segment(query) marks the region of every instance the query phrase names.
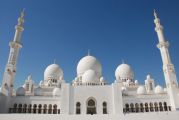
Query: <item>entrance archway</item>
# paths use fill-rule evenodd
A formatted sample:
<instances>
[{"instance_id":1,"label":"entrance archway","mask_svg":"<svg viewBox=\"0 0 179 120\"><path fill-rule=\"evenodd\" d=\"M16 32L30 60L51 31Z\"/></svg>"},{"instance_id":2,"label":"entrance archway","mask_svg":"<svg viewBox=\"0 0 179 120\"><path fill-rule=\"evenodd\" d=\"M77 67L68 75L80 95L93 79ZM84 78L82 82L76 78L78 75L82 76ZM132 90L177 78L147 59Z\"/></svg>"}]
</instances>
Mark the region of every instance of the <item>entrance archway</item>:
<instances>
[{"instance_id":1,"label":"entrance archway","mask_svg":"<svg viewBox=\"0 0 179 120\"><path fill-rule=\"evenodd\" d=\"M96 103L94 99L91 99L87 100L87 114L92 114L90 115L96 114Z\"/></svg>"}]
</instances>

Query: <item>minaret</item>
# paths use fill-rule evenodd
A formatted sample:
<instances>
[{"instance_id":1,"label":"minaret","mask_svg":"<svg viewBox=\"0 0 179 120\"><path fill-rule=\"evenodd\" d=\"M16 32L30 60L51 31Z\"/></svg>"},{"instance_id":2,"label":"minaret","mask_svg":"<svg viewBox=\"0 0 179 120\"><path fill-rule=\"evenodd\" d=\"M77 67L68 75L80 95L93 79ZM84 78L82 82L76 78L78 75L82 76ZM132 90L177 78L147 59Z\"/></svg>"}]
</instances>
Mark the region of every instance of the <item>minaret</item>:
<instances>
[{"instance_id":1,"label":"minaret","mask_svg":"<svg viewBox=\"0 0 179 120\"><path fill-rule=\"evenodd\" d=\"M177 99L176 95L177 96L175 92L176 92L176 88L178 87L177 79L174 66L171 61L168 48L169 48L169 42L167 41L166 40L164 36L163 30L163 26L160 24L160 20L157 15L156 11L154 9L154 15L155 19L154 22L156 26L155 29L156 33L157 32L159 43L157 46L160 50L161 55L163 63L163 70L166 83L167 91L169 95L171 105L173 110L176 110L177 108Z\"/></svg>"},{"instance_id":2,"label":"minaret","mask_svg":"<svg viewBox=\"0 0 179 120\"><path fill-rule=\"evenodd\" d=\"M10 51L8 61L6 65L3 78L2 89L2 93L7 96L7 95L12 96L13 94L14 84L14 80L16 72L16 67L19 51L21 47L22 49L21 39L21 35L24 29L23 27L24 19L24 9L21 13L20 17L18 19L18 23L15 27L15 33L13 41L12 40L9 44L10 48Z\"/></svg>"}]
</instances>

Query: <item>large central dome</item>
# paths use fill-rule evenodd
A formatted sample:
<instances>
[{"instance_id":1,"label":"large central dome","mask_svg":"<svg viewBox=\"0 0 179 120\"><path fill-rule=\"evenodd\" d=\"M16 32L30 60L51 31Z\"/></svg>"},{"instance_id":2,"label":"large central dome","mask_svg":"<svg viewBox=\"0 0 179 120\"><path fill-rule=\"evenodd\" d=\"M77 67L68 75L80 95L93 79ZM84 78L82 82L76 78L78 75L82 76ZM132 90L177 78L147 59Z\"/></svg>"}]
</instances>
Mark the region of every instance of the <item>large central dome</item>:
<instances>
[{"instance_id":1,"label":"large central dome","mask_svg":"<svg viewBox=\"0 0 179 120\"><path fill-rule=\"evenodd\" d=\"M86 71L90 69L95 71L99 76L101 76L102 70L102 68L100 62L94 57L89 55L84 57L79 61L79 62L77 66L77 76L82 76Z\"/></svg>"}]
</instances>

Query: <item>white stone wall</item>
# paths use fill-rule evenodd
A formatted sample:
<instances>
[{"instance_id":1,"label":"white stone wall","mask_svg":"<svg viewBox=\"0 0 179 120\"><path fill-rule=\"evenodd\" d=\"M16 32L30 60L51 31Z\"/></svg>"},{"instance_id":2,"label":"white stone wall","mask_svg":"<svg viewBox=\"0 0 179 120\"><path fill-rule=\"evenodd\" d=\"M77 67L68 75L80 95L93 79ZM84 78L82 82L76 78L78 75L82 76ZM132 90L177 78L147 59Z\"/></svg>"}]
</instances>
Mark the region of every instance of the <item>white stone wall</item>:
<instances>
[{"instance_id":1,"label":"white stone wall","mask_svg":"<svg viewBox=\"0 0 179 120\"><path fill-rule=\"evenodd\" d=\"M3 120L36 120L69 120L179 120L179 113L178 111L176 112L168 112L146 113L138 113L126 114L108 115L64 115L42 114L0 114L0 118Z\"/></svg>"},{"instance_id":2,"label":"white stone wall","mask_svg":"<svg viewBox=\"0 0 179 120\"><path fill-rule=\"evenodd\" d=\"M87 100L91 98L95 100L97 105L96 106L97 114L103 114L102 111L103 107L102 104L103 102L107 102L107 109L108 113L112 113L113 109L112 98L113 98L112 93L112 86L108 85L104 85L106 86L71 86L70 101L70 109L72 114L75 114L76 110L76 102L80 102L81 104L81 114L86 114L87 106L86 107L87 101Z\"/></svg>"}]
</instances>

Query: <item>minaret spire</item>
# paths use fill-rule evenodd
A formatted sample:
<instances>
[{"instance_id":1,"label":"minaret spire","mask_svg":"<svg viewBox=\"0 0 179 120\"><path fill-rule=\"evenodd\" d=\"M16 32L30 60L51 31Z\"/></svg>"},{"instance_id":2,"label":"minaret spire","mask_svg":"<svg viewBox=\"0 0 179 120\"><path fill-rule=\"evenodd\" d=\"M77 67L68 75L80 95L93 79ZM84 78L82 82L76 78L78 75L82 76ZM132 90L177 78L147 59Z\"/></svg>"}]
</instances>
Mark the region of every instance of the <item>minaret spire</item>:
<instances>
[{"instance_id":1,"label":"minaret spire","mask_svg":"<svg viewBox=\"0 0 179 120\"><path fill-rule=\"evenodd\" d=\"M7 96L7 95L11 96L13 95L14 85L14 80L16 72L16 67L19 51L22 47L21 42L21 35L24 29L23 27L24 19L24 9L21 13L19 19L18 17L18 22L16 26L15 27L15 31L16 29L15 33L13 41L12 41L9 43L10 49L9 57L6 65L3 78L2 89L2 93Z\"/></svg>"},{"instance_id":2,"label":"minaret spire","mask_svg":"<svg viewBox=\"0 0 179 120\"><path fill-rule=\"evenodd\" d=\"M21 34L24 29L23 26L24 22L25 10L24 8L23 11L21 13L19 19L18 17L18 22L16 26L15 25L16 32L15 33L14 40L15 42L19 42L20 44Z\"/></svg>"},{"instance_id":3,"label":"minaret spire","mask_svg":"<svg viewBox=\"0 0 179 120\"><path fill-rule=\"evenodd\" d=\"M161 55L163 64L163 70L165 78L167 90L170 97L170 100L172 108L173 109L175 110L177 107L176 105L177 103L175 92L177 87L178 87L178 84L176 75L174 65L172 64L169 52L169 42L167 41L166 40L164 36L163 27L160 23L160 19L159 19L155 10L154 11L154 15L155 19L154 20L155 26L155 30L157 33L158 38L159 42L157 46L160 50Z\"/></svg>"},{"instance_id":4,"label":"minaret spire","mask_svg":"<svg viewBox=\"0 0 179 120\"><path fill-rule=\"evenodd\" d=\"M158 18L155 8L154 10L154 16L156 20Z\"/></svg>"}]
</instances>

